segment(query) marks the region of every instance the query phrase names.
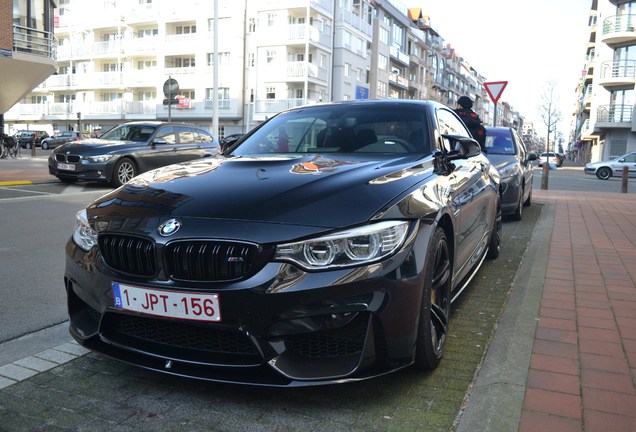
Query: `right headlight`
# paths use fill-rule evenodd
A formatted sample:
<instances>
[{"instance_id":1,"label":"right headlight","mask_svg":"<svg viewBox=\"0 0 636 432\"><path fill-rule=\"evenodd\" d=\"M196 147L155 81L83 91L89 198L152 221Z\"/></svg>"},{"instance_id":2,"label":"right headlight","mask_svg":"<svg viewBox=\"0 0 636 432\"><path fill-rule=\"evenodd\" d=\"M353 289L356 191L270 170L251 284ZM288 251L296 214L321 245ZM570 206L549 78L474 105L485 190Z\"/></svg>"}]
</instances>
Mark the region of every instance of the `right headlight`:
<instances>
[{"instance_id":1,"label":"right headlight","mask_svg":"<svg viewBox=\"0 0 636 432\"><path fill-rule=\"evenodd\" d=\"M409 221L385 221L334 233L329 235L297 242L277 245L275 257L276 260L292 262L307 270L321 270L354 266L376 262L396 252L404 243L408 231Z\"/></svg>"},{"instance_id":2,"label":"right headlight","mask_svg":"<svg viewBox=\"0 0 636 432\"><path fill-rule=\"evenodd\" d=\"M76 244L82 249L87 252L93 247L97 244L97 232L91 228L88 222L87 218L86 209L79 211L76 215L76 228L73 234L73 239Z\"/></svg>"}]
</instances>

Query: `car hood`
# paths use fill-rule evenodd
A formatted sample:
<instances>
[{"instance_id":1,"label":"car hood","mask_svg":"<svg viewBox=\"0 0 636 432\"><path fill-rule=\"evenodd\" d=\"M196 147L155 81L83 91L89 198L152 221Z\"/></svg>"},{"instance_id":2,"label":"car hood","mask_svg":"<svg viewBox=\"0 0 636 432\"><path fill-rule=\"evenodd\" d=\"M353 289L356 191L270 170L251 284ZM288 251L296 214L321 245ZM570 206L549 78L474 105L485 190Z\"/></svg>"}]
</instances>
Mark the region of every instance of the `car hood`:
<instances>
[{"instance_id":1,"label":"car hood","mask_svg":"<svg viewBox=\"0 0 636 432\"><path fill-rule=\"evenodd\" d=\"M385 158L345 155L335 156L329 155L302 155L287 157L250 157L228 158L217 156L162 168L142 174L120 188L101 198L89 207L89 215L107 214L122 218L129 216L139 217L141 209L146 216L189 218L199 218L321 227L341 227L364 223L395 202L396 198L418 183L433 175L433 159L413 156Z\"/></svg>"}]
</instances>

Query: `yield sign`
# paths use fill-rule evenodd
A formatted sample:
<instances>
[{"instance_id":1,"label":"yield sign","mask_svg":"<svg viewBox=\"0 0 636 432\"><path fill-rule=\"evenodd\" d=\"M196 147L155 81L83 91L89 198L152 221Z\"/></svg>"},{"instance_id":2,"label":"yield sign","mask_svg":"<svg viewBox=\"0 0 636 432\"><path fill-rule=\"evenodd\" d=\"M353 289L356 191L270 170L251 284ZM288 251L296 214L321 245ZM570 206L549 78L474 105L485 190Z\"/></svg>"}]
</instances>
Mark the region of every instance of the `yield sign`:
<instances>
[{"instance_id":1,"label":"yield sign","mask_svg":"<svg viewBox=\"0 0 636 432\"><path fill-rule=\"evenodd\" d=\"M486 82L483 84L486 90L492 101L496 104L508 83L507 81L500 81L496 82Z\"/></svg>"}]
</instances>

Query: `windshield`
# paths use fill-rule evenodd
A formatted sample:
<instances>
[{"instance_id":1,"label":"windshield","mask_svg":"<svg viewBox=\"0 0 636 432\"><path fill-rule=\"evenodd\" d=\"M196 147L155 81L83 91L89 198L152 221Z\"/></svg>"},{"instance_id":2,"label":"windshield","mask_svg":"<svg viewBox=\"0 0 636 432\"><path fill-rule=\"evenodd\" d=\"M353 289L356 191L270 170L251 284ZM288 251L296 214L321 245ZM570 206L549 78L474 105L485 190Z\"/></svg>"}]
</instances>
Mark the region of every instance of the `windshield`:
<instances>
[{"instance_id":1,"label":"windshield","mask_svg":"<svg viewBox=\"0 0 636 432\"><path fill-rule=\"evenodd\" d=\"M516 154L516 149L515 144L513 138L509 132L505 131L499 132L498 131L490 132L489 130L487 138L486 136L485 149L487 154L491 154L512 155Z\"/></svg>"},{"instance_id":2,"label":"windshield","mask_svg":"<svg viewBox=\"0 0 636 432\"><path fill-rule=\"evenodd\" d=\"M157 126L149 125L136 125L124 124L114 128L100 136L100 139L111 140L131 141L136 142L147 142L155 130Z\"/></svg>"},{"instance_id":3,"label":"windshield","mask_svg":"<svg viewBox=\"0 0 636 432\"><path fill-rule=\"evenodd\" d=\"M352 106L344 104L342 105L314 106L282 113L263 125L230 153L235 156L280 153L344 153L427 154L431 152L431 144L423 112L409 107L381 106Z\"/></svg>"}]
</instances>

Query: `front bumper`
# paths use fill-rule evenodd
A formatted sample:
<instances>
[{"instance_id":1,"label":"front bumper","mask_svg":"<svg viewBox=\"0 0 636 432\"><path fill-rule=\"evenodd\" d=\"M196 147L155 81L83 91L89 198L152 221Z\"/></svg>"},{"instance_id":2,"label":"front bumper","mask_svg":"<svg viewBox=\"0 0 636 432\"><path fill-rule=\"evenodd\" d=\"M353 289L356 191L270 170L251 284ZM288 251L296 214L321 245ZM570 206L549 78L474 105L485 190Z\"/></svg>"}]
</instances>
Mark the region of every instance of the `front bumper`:
<instances>
[{"instance_id":1,"label":"front bumper","mask_svg":"<svg viewBox=\"0 0 636 432\"><path fill-rule=\"evenodd\" d=\"M501 204L502 214L507 215L515 212L520 201L520 194L522 194L522 188L520 179L516 175L502 179L501 182L502 195Z\"/></svg>"},{"instance_id":2,"label":"front bumper","mask_svg":"<svg viewBox=\"0 0 636 432\"><path fill-rule=\"evenodd\" d=\"M61 178L88 181L108 182L112 179L113 163L89 163L85 161L69 164L74 166L75 170L60 169L57 162L53 158L49 158L48 164L49 174Z\"/></svg>"},{"instance_id":3,"label":"front bumper","mask_svg":"<svg viewBox=\"0 0 636 432\"><path fill-rule=\"evenodd\" d=\"M406 249L385 262L368 267L317 273L307 273L289 264L271 263L247 280L230 284L194 288L201 291L218 293L224 320L219 323L197 322L150 316L124 311L114 306L111 282L123 278L105 267L96 250L87 253L76 247L72 240L67 244L66 284L71 334L83 346L122 361L167 374L222 382L274 386L305 386L356 380L377 376L412 364L420 308L423 271L417 271L415 254ZM158 280L150 284L131 280L127 283L165 289L167 284ZM173 289L184 290L192 289L193 284L178 286L171 283Z\"/></svg>"}]
</instances>

